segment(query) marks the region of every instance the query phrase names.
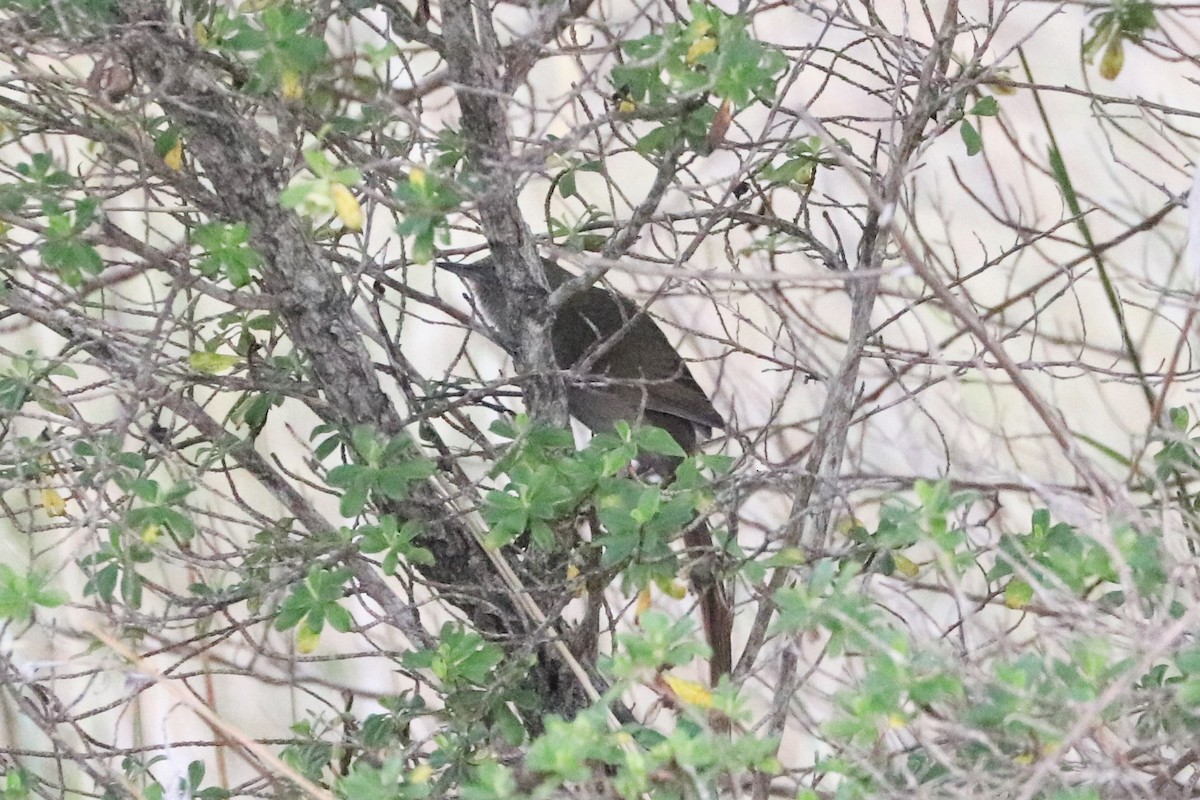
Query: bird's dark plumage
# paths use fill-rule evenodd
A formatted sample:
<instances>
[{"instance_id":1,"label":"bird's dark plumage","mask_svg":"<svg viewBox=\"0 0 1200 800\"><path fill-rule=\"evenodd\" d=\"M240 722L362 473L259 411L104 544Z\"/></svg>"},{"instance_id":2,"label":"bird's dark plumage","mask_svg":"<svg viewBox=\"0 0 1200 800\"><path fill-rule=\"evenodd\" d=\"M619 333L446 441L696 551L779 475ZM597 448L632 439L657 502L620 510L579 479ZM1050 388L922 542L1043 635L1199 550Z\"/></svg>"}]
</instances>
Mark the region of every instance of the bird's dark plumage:
<instances>
[{"instance_id":1,"label":"bird's dark plumage","mask_svg":"<svg viewBox=\"0 0 1200 800\"><path fill-rule=\"evenodd\" d=\"M567 385L568 412L594 432L611 431L617 421L651 425L665 430L689 454L697 452L700 440L726 424L658 324L631 300L599 286L589 286L569 296L557 310L551 331L555 359L560 369L581 371L584 377ZM694 575L706 636L713 651L710 671L713 682L732 668L731 636L732 612L723 584L708 570L698 570ZM505 333L512 319L505 304L504 293L490 257L466 265L439 261L438 265L473 284L476 300L495 328ZM712 548L711 532L703 522L692 525L683 537L688 548L699 552ZM680 460L652 454L641 459L643 465L669 480ZM576 276L543 258L544 273L552 291Z\"/></svg>"}]
</instances>

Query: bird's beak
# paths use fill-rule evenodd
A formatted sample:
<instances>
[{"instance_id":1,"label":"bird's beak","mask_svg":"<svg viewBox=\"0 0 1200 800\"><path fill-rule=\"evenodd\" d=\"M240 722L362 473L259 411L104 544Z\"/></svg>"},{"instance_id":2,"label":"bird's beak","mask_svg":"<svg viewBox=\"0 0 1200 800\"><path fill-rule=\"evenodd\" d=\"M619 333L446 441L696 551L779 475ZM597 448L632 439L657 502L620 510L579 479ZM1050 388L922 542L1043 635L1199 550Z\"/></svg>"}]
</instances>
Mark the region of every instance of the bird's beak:
<instances>
[{"instance_id":1,"label":"bird's beak","mask_svg":"<svg viewBox=\"0 0 1200 800\"><path fill-rule=\"evenodd\" d=\"M485 258L470 263L441 261L436 261L435 266L453 274L472 285L474 288L495 286L499 289L493 266L489 259Z\"/></svg>"},{"instance_id":2,"label":"bird's beak","mask_svg":"<svg viewBox=\"0 0 1200 800\"><path fill-rule=\"evenodd\" d=\"M463 271L463 268L468 265L447 261L435 261L434 264L435 268L442 269L457 275L461 275Z\"/></svg>"}]
</instances>

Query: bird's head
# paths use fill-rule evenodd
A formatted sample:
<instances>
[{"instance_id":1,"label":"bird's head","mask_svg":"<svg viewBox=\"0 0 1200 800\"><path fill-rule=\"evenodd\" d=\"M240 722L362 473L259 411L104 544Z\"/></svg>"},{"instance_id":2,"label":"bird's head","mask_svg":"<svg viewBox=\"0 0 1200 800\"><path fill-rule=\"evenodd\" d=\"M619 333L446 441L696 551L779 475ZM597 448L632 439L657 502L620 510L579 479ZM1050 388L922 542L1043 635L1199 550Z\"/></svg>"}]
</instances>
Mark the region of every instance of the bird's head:
<instances>
[{"instance_id":1,"label":"bird's head","mask_svg":"<svg viewBox=\"0 0 1200 800\"><path fill-rule=\"evenodd\" d=\"M437 267L457 276L468 282L478 290L493 290L500 291L500 285L494 263L490 256L470 263L443 261L434 262Z\"/></svg>"}]
</instances>

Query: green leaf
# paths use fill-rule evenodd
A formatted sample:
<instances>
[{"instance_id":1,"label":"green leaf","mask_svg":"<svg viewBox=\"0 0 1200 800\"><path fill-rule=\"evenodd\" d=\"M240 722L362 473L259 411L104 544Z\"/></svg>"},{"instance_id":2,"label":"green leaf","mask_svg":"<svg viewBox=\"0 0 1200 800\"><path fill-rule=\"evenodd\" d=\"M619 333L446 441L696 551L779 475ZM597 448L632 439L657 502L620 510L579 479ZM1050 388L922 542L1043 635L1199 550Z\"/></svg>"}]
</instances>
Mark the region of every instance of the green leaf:
<instances>
[{"instance_id":1,"label":"green leaf","mask_svg":"<svg viewBox=\"0 0 1200 800\"><path fill-rule=\"evenodd\" d=\"M640 450L681 458L687 455L674 438L663 429L650 426L640 427L636 434L636 442Z\"/></svg>"},{"instance_id":2,"label":"green leaf","mask_svg":"<svg viewBox=\"0 0 1200 800\"><path fill-rule=\"evenodd\" d=\"M403 656L403 663L410 668L430 669L445 685L459 684L464 681L478 685L489 685L495 669L503 660L503 651L496 645L487 642L476 632L465 630L455 623L446 622L440 631L438 646L434 649L409 652Z\"/></svg>"},{"instance_id":3,"label":"green leaf","mask_svg":"<svg viewBox=\"0 0 1200 800\"><path fill-rule=\"evenodd\" d=\"M696 623L688 618L673 620L663 613L651 610L644 613L640 619L641 630L616 635L620 646L613 659L613 674L619 677L633 677L645 671L657 671L664 665L679 666L709 652L707 646L698 641L695 635Z\"/></svg>"},{"instance_id":4,"label":"green leaf","mask_svg":"<svg viewBox=\"0 0 1200 800\"><path fill-rule=\"evenodd\" d=\"M1200 706L1200 678L1194 677L1189 677L1175 685L1175 691L1178 702L1185 708L1194 709Z\"/></svg>"},{"instance_id":5,"label":"green leaf","mask_svg":"<svg viewBox=\"0 0 1200 800\"><path fill-rule=\"evenodd\" d=\"M345 631L352 627L352 619L347 611L339 604L346 584L352 576L348 569L314 566L308 573L304 580L294 585L291 593L280 605L274 625L275 629L282 631L299 626L297 633L301 649L308 653L314 648L326 622L336 630Z\"/></svg>"},{"instance_id":6,"label":"green leaf","mask_svg":"<svg viewBox=\"0 0 1200 800\"><path fill-rule=\"evenodd\" d=\"M568 722L552 717L546 720L546 734L532 744L526 757L526 767L537 772L547 774L562 782L584 782L592 776L591 760L605 761L608 757L608 751L616 745L610 738L604 735L604 729L589 715L581 715Z\"/></svg>"},{"instance_id":7,"label":"green leaf","mask_svg":"<svg viewBox=\"0 0 1200 800\"><path fill-rule=\"evenodd\" d=\"M1200 647L1189 647L1177 653L1174 660L1177 667L1183 675L1195 675L1200 676Z\"/></svg>"},{"instance_id":8,"label":"green leaf","mask_svg":"<svg viewBox=\"0 0 1200 800\"><path fill-rule=\"evenodd\" d=\"M1017 609L1023 609L1032 601L1034 593L1033 588L1026 581L1019 579L1014 579L1009 581L1005 587L1004 594L1004 604L1010 608Z\"/></svg>"},{"instance_id":9,"label":"green leaf","mask_svg":"<svg viewBox=\"0 0 1200 800\"><path fill-rule=\"evenodd\" d=\"M977 101L967 113L971 115L984 116L996 116L999 111L998 102L994 96L989 95L984 97Z\"/></svg>"},{"instance_id":10,"label":"green leaf","mask_svg":"<svg viewBox=\"0 0 1200 800\"><path fill-rule=\"evenodd\" d=\"M44 264L58 272L65 282L72 286L78 286L82 284L84 274L97 275L103 271L104 264L96 248L81 241L69 239L50 238L41 248L40 252Z\"/></svg>"},{"instance_id":11,"label":"green leaf","mask_svg":"<svg viewBox=\"0 0 1200 800\"><path fill-rule=\"evenodd\" d=\"M361 514L364 510L368 501L368 490L364 485L356 484L346 490L339 503L339 512L343 517L352 518Z\"/></svg>"},{"instance_id":12,"label":"green leaf","mask_svg":"<svg viewBox=\"0 0 1200 800\"><path fill-rule=\"evenodd\" d=\"M402 558L411 563L422 565L434 564L434 556L430 551L412 543L422 530L421 525L415 520L407 520L403 526L398 526L394 516L386 515L375 525L364 526L355 532L362 536L360 547L365 554L385 552L381 567L385 574L393 574Z\"/></svg>"},{"instance_id":13,"label":"green leaf","mask_svg":"<svg viewBox=\"0 0 1200 800\"><path fill-rule=\"evenodd\" d=\"M194 370L201 373L211 375L219 374L240 364L243 360L240 356L215 353L211 352L194 352L188 358L189 366Z\"/></svg>"},{"instance_id":14,"label":"green leaf","mask_svg":"<svg viewBox=\"0 0 1200 800\"><path fill-rule=\"evenodd\" d=\"M68 598L66 594L60 591L47 588L48 576L42 572L19 573L7 564L0 564L0 619L10 619L19 622L26 622L31 618L36 607L54 608L67 602Z\"/></svg>"},{"instance_id":15,"label":"green leaf","mask_svg":"<svg viewBox=\"0 0 1200 800\"><path fill-rule=\"evenodd\" d=\"M982 151L983 147L982 138L974 126L968 120L963 119L960 124L960 131L968 156L973 156Z\"/></svg>"},{"instance_id":16,"label":"green leaf","mask_svg":"<svg viewBox=\"0 0 1200 800\"><path fill-rule=\"evenodd\" d=\"M433 475L436 470L436 466L429 459L417 458L389 467L380 470L377 479L377 485L382 492L391 499L399 500L407 497L408 487L413 483L418 482Z\"/></svg>"}]
</instances>

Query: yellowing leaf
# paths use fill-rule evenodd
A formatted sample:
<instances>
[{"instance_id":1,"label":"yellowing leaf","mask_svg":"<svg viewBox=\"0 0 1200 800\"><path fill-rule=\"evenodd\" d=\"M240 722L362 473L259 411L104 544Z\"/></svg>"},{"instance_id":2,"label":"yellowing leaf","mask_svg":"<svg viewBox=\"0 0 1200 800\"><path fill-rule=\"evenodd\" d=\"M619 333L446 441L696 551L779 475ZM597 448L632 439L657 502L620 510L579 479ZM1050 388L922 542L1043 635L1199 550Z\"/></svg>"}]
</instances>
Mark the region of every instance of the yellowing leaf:
<instances>
[{"instance_id":1,"label":"yellowing leaf","mask_svg":"<svg viewBox=\"0 0 1200 800\"><path fill-rule=\"evenodd\" d=\"M410 184L416 188L421 189L425 188L427 184L427 177L425 171L421 168L413 168L410 173L409 178Z\"/></svg>"},{"instance_id":2,"label":"yellowing leaf","mask_svg":"<svg viewBox=\"0 0 1200 800\"><path fill-rule=\"evenodd\" d=\"M193 352L189 357L189 366L196 371L206 374L217 374L233 367L241 362L241 357L210 352Z\"/></svg>"},{"instance_id":3,"label":"yellowing leaf","mask_svg":"<svg viewBox=\"0 0 1200 800\"><path fill-rule=\"evenodd\" d=\"M282 74L280 79L281 93L282 97L286 100L292 101L301 99L304 94L304 89L298 73L293 70L285 70Z\"/></svg>"},{"instance_id":4,"label":"yellowing leaf","mask_svg":"<svg viewBox=\"0 0 1200 800\"><path fill-rule=\"evenodd\" d=\"M566 570L566 577L569 584L574 583L574 597L585 597L588 591L585 583L577 580L582 572L576 564L568 564Z\"/></svg>"},{"instance_id":5,"label":"yellowing leaf","mask_svg":"<svg viewBox=\"0 0 1200 800\"><path fill-rule=\"evenodd\" d=\"M618 101L617 108L620 113L633 113L637 108L637 104L632 100L627 98L623 98Z\"/></svg>"},{"instance_id":6,"label":"yellowing leaf","mask_svg":"<svg viewBox=\"0 0 1200 800\"><path fill-rule=\"evenodd\" d=\"M892 556L893 563L896 571L905 577L912 578L916 577L919 573L919 567L916 563L904 556L898 553L893 553Z\"/></svg>"},{"instance_id":7,"label":"yellowing leaf","mask_svg":"<svg viewBox=\"0 0 1200 800\"><path fill-rule=\"evenodd\" d=\"M719 108L712 121L705 142L706 151L710 152L719 147L724 141L732 120L731 103L727 98Z\"/></svg>"},{"instance_id":8,"label":"yellowing leaf","mask_svg":"<svg viewBox=\"0 0 1200 800\"><path fill-rule=\"evenodd\" d=\"M649 587L639 592L635 608L635 618L640 618L641 615L651 607L652 597Z\"/></svg>"},{"instance_id":9,"label":"yellowing leaf","mask_svg":"<svg viewBox=\"0 0 1200 800\"><path fill-rule=\"evenodd\" d=\"M1004 602L1007 607L1014 609L1022 609L1026 607L1033 598L1033 589L1026 581L1014 578L1006 586L1004 592Z\"/></svg>"},{"instance_id":10,"label":"yellowing leaf","mask_svg":"<svg viewBox=\"0 0 1200 800\"><path fill-rule=\"evenodd\" d=\"M1005 69L1000 69L995 71L996 80L987 82L984 84L997 95L1006 96L1011 96L1016 94L1016 89L1007 82L1011 80L1011 75L1009 71Z\"/></svg>"},{"instance_id":11,"label":"yellowing leaf","mask_svg":"<svg viewBox=\"0 0 1200 800\"><path fill-rule=\"evenodd\" d=\"M1104 52L1099 69L1100 74L1104 79L1111 80L1115 79L1121 71L1124 63L1123 40L1122 35L1118 34L1111 39Z\"/></svg>"},{"instance_id":12,"label":"yellowing leaf","mask_svg":"<svg viewBox=\"0 0 1200 800\"><path fill-rule=\"evenodd\" d=\"M41 500L43 508L49 517L58 517L67 515L65 501L59 493L54 489L48 488L41 489Z\"/></svg>"},{"instance_id":13,"label":"yellowing leaf","mask_svg":"<svg viewBox=\"0 0 1200 800\"><path fill-rule=\"evenodd\" d=\"M717 46L717 40L709 36L704 36L691 44L685 57L685 62L690 65L695 63L701 57L716 50Z\"/></svg>"},{"instance_id":14,"label":"yellowing leaf","mask_svg":"<svg viewBox=\"0 0 1200 800\"><path fill-rule=\"evenodd\" d=\"M163 160L166 166L176 172L182 168L183 160L183 144L182 140L177 138L174 144L163 156Z\"/></svg>"},{"instance_id":15,"label":"yellowing leaf","mask_svg":"<svg viewBox=\"0 0 1200 800\"><path fill-rule=\"evenodd\" d=\"M297 630L297 650L302 654L308 654L313 652L319 642L320 635L319 632L313 631L305 621L300 624Z\"/></svg>"},{"instance_id":16,"label":"yellowing leaf","mask_svg":"<svg viewBox=\"0 0 1200 800\"><path fill-rule=\"evenodd\" d=\"M344 184L335 183L330 186L330 194L336 214L346 229L353 231L362 231L364 216L358 200Z\"/></svg>"},{"instance_id":17,"label":"yellowing leaf","mask_svg":"<svg viewBox=\"0 0 1200 800\"><path fill-rule=\"evenodd\" d=\"M668 674L663 676L665 682L680 700L687 704L703 708L712 708L712 694L701 684L696 682L683 679Z\"/></svg>"},{"instance_id":18,"label":"yellowing leaf","mask_svg":"<svg viewBox=\"0 0 1200 800\"><path fill-rule=\"evenodd\" d=\"M209 29L202 23L197 21L193 27L193 34L200 45L205 46L209 43Z\"/></svg>"},{"instance_id":19,"label":"yellowing leaf","mask_svg":"<svg viewBox=\"0 0 1200 800\"><path fill-rule=\"evenodd\" d=\"M655 581L662 592L669 597L676 600L681 600L687 596L687 587L679 581L662 579Z\"/></svg>"},{"instance_id":20,"label":"yellowing leaf","mask_svg":"<svg viewBox=\"0 0 1200 800\"><path fill-rule=\"evenodd\" d=\"M428 782L433 774L433 768L427 764L421 764L413 769L409 776L409 782L414 785L420 785Z\"/></svg>"},{"instance_id":21,"label":"yellowing leaf","mask_svg":"<svg viewBox=\"0 0 1200 800\"><path fill-rule=\"evenodd\" d=\"M805 553L801 548L795 547L786 547L781 550L764 561L764 566L773 568L795 566L805 564L808 559Z\"/></svg>"},{"instance_id":22,"label":"yellowing leaf","mask_svg":"<svg viewBox=\"0 0 1200 800\"><path fill-rule=\"evenodd\" d=\"M141 536L143 543L150 545L155 544L161 535L161 529L159 525L155 524L151 524L142 529Z\"/></svg>"}]
</instances>

